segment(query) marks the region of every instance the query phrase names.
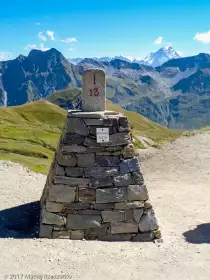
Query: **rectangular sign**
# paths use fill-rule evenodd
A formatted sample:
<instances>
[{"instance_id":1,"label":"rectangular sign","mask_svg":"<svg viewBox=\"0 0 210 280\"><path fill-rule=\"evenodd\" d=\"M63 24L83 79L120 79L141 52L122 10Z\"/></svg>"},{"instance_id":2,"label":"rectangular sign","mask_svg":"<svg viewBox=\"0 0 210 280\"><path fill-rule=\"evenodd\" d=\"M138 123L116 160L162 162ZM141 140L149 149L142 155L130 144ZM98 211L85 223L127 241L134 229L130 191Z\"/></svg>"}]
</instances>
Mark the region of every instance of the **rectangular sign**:
<instances>
[{"instance_id":1,"label":"rectangular sign","mask_svg":"<svg viewBox=\"0 0 210 280\"><path fill-rule=\"evenodd\" d=\"M105 143L109 142L109 128L98 128L96 129L97 143Z\"/></svg>"},{"instance_id":2,"label":"rectangular sign","mask_svg":"<svg viewBox=\"0 0 210 280\"><path fill-rule=\"evenodd\" d=\"M96 131L97 134L109 134L109 128L97 128Z\"/></svg>"}]
</instances>

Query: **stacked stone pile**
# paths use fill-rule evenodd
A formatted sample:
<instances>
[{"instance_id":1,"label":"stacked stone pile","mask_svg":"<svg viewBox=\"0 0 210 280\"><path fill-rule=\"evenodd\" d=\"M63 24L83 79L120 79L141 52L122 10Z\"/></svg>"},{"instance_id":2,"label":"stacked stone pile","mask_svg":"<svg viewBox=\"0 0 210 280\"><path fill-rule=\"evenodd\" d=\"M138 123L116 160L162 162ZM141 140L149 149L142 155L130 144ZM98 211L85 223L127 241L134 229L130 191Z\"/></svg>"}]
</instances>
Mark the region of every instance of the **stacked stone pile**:
<instances>
[{"instance_id":1,"label":"stacked stone pile","mask_svg":"<svg viewBox=\"0 0 210 280\"><path fill-rule=\"evenodd\" d=\"M47 180L41 199L41 204L40 237L53 238L82 239L97 239L107 241L115 240L130 241L149 241L159 237L158 225L153 208L149 200L148 194L140 168L140 165L130 138L130 129L127 118L121 114L113 112L86 112L72 111L69 112ZM109 128L109 142L98 143L96 139L96 128Z\"/></svg>"}]
</instances>

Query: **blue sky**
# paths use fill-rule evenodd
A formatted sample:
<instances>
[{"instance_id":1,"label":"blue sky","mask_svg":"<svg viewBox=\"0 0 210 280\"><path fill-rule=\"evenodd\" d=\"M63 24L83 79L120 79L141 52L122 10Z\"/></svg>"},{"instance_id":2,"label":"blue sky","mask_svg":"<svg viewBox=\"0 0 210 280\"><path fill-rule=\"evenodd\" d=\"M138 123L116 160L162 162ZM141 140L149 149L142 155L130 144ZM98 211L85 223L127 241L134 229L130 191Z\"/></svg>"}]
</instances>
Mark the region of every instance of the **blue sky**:
<instances>
[{"instance_id":1,"label":"blue sky","mask_svg":"<svg viewBox=\"0 0 210 280\"><path fill-rule=\"evenodd\" d=\"M170 43L174 49L180 52L185 56L192 55L202 52L210 53L210 0L177 0L173 1L167 0L105 0L68 1L40 0L33 1L19 0L11 0L1 2L0 17L0 60L10 58L14 58L20 54L27 55L31 48L38 48L44 50L52 47L56 48L60 51L67 57L93 57L122 55L130 57L141 58L145 57L148 53L154 51Z\"/></svg>"}]
</instances>

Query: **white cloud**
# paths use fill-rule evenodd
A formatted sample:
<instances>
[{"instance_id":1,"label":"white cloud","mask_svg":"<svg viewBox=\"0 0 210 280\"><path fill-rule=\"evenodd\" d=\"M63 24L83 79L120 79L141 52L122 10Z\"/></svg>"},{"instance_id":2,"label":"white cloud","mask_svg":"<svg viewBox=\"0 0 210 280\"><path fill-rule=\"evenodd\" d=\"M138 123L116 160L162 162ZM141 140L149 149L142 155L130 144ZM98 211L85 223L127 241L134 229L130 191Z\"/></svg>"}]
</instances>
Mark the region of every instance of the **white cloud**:
<instances>
[{"instance_id":1,"label":"white cloud","mask_svg":"<svg viewBox=\"0 0 210 280\"><path fill-rule=\"evenodd\" d=\"M37 49L37 48L36 44L27 44L27 46L23 49L28 50Z\"/></svg>"},{"instance_id":2,"label":"white cloud","mask_svg":"<svg viewBox=\"0 0 210 280\"><path fill-rule=\"evenodd\" d=\"M43 32L39 32L38 35L39 39L43 41L47 41L47 39L43 34Z\"/></svg>"},{"instance_id":3,"label":"white cloud","mask_svg":"<svg viewBox=\"0 0 210 280\"><path fill-rule=\"evenodd\" d=\"M49 36L50 40L54 41L55 40L54 33L53 31L46 31L47 35Z\"/></svg>"},{"instance_id":4,"label":"white cloud","mask_svg":"<svg viewBox=\"0 0 210 280\"><path fill-rule=\"evenodd\" d=\"M62 40L61 41L65 43L70 43L77 42L77 39L74 37L70 37Z\"/></svg>"},{"instance_id":5,"label":"white cloud","mask_svg":"<svg viewBox=\"0 0 210 280\"><path fill-rule=\"evenodd\" d=\"M42 24L40 22L36 22L36 25L39 26Z\"/></svg>"},{"instance_id":6,"label":"white cloud","mask_svg":"<svg viewBox=\"0 0 210 280\"><path fill-rule=\"evenodd\" d=\"M201 33L197 33L194 37L193 39L205 44L209 44L210 42L210 30L207 32Z\"/></svg>"},{"instance_id":7,"label":"white cloud","mask_svg":"<svg viewBox=\"0 0 210 280\"><path fill-rule=\"evenodd\" d=\"M73 51L74 49L75 48L71 47L67 50L69 51Z\"/></svg>"},{"instance_id":8,"label":"white cloud","mask_svg":"<svg viewBox=\"0 0 210 280\"><path fill-rule=\"evenodd\" d=\"M162 43L163 37L161 36L157 38L156 38L154 42L152 43L155 44L160 45Z\"/></svg>"},{"instance_id":9,"label":"white cloud","mask_svg":"<svg viewBox=\"0 0 210 280\"><path fill-rule=\"evenodd\" d=\"M40 46L40 50L42 51L46 51L50 49L51 48L46 48L44 45L44 43L41 43Z\"/></svg>"},{"instance_id":10,"label":"white cloud","mask_svg":"<svg viewBox=\"0 0 210 280\"><path fill-rule=\"evenodd\" d=\"M0 52L0 61L3 61L12 59L13 55L12 57L12 53L8 52Z\"/></svg>"}]
</instances>

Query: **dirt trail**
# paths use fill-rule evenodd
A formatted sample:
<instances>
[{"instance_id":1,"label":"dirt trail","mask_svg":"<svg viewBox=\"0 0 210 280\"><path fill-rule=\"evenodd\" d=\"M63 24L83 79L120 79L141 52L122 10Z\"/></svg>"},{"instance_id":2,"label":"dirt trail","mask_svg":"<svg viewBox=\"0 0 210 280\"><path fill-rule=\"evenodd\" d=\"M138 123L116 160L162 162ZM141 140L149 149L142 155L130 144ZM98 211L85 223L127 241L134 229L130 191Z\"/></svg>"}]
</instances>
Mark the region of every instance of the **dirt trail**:
<instances>
[{"instance_id":1,"label":"dirt trail","mask_svg":"<svg viewBox=\"0 0 210 280\"><path fill-rule=\"evenodd\" d=\"M38 275L43 274L54 275L69 274L69 279L100 280L110 279L137 280L143 278L147 280L161 279L180 280L205 280L210 279L210 205L209 201L210 195L210 134L206 133L188 137L184 137L179 139L159 150L153 150L141 153L143 171L149 191L163 235L164 243L114 243L90 241L46 240L27 238L30 231L28 227L25 232L20 233L20 228L12 226L14 222L21 213L28 213L32 206L36 209L37 203L20 207L16 206L39 200L46 177L42 175L30 172L16 164L0 163L0 279L5 279L3 275L24 274ZM29 220L35 219L32 213ZM5 238L9 235L14 239ZM19 279L13 277L7 279Z\"/></svg>"}]
</instances>

